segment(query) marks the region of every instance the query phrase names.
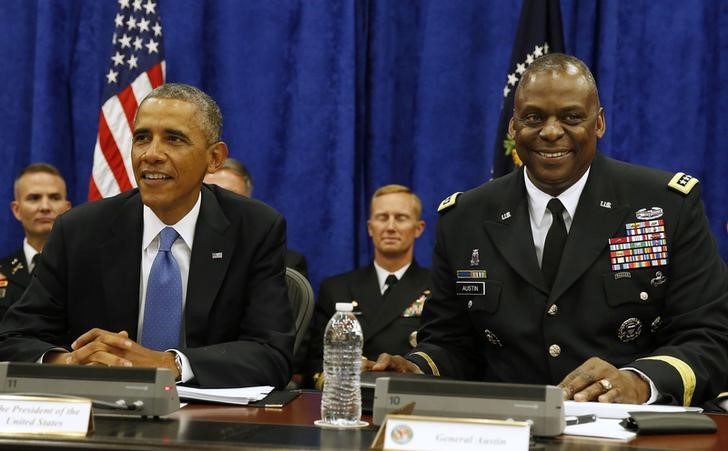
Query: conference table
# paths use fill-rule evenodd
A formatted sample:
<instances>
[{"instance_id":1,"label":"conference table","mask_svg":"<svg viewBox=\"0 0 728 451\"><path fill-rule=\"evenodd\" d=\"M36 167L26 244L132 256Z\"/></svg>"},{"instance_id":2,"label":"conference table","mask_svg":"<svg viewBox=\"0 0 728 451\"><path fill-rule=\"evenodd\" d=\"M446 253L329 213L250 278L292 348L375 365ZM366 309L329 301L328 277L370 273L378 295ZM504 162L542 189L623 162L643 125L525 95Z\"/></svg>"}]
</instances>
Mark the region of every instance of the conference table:
<instances>
[{"instance_id":1,"label":"conference table","mask_svg":"<svg viewBox=\"0 0 728 451\"><path fill-rule=\"evenodd\" d=\"M312 424L320 416L320 392L303 391L300 395L282 408L235 406L212 404L188 404L173 414L159 419L98 415L94 416L95 430L87 436L78 438L0 437L0 449L25 450L151 450L170 449L193 450L311 449L356 450L369 449L377 431L376 426L351 430L322 429ZM711 415L720 429L714 434L639 436L628 443L564 436L553 438L537 438L532 450L589 450L614 451L660 449L685 450L728 450L728 415Z\"/></svg>"}]
</instances>

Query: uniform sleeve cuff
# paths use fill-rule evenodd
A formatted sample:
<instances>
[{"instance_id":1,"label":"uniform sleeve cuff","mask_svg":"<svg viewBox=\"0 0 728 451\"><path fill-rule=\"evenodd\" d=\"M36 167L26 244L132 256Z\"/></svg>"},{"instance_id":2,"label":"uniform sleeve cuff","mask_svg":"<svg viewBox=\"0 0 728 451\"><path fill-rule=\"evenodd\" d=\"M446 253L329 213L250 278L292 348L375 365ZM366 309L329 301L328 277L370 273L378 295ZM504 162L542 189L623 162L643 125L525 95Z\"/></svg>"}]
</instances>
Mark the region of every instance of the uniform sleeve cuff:
<instances>
[{"instance_id":1,"label":"uniform sleeve cuff","mask_svg":"<svg viewBox=\"0 0 728 451\"><path fill-rule=\"evenodd\" d=\"M437 366L430 356L424 352L419 351L408 354L406 358L415 364L426 374L430 374L436 376L440 376L439 370Z\"/></svg>"}]
</instances>

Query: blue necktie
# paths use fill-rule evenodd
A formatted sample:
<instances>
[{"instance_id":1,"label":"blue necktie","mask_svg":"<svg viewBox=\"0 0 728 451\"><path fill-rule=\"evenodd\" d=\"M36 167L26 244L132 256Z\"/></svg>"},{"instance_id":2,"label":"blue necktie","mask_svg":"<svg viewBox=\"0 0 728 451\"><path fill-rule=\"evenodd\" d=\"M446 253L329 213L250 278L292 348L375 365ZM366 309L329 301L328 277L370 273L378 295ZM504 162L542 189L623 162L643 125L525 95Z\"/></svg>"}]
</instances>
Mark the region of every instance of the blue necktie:
<instances>
[{"instance_id":1,"label":"blue necktie","mask_svg":"<svg viewBox=\"0 0 728 451\"><path fill-rule=\"evenodd\" d=\"M159 250L154 260L149 274L143 322L142 345L148 348L156 350L163 350L176 348L180 347L180 338L182 319L182 286L180 269L171 251L171 246L180 235L171 227L165 227L160 233L160 245Z\"/></svg>"}]
</instances>

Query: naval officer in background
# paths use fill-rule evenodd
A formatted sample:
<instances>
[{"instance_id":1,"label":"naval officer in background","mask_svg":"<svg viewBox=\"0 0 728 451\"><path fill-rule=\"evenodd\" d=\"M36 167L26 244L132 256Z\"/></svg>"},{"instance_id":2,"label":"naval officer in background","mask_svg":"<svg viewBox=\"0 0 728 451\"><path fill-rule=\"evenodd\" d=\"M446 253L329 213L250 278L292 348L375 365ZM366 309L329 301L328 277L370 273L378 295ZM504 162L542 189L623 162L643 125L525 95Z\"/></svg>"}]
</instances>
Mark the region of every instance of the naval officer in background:
<instances>
[{"instance_id":1,"label":"naval officer in background","mask_svg":"<svg viewBox=\"0 0 728 451\"><path fill-rule=\"evenodd\" d=\"M372 195L367 229L374 247L374 259L370 265L327 278L321 284L315 309L311 331L312 338L309 357L315 387L321 390L323 382L322 370L323 362L323 337L326 325L333 314L336 302L352 302L364 335L363 355L373 358L382 353L406 353L415 345L422 309L430 295L430 277L428 269L420 266L414 258L414 242L424 231L425 223L421 218L422 206L419 198L409 187L394 184L381 187Z\"/></svg>"}]
</instances>

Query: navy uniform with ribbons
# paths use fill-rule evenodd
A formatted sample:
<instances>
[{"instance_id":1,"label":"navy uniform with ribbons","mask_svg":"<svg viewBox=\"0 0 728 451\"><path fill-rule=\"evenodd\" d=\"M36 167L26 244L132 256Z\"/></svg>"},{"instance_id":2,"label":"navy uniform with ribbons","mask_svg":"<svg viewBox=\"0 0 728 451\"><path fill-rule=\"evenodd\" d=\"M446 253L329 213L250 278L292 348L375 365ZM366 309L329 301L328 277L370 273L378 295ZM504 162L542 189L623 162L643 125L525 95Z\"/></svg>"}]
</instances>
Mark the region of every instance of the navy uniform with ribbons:
<instances>
[{"instance_id":1,"label":"navy uniform with ribbons","mask_svg":"<svg viewBox=\"0 0 728 451\"><path fill-rule=\"evenodd\" d=\"M380 353L404 354L410 351L416 342L416 332L420 322L421 313L431 293L429 271L413 260L401 279L394 285L386 298L381 294L375 268L373 263L363 267L325 279L321 284L312 321L311 332L312 336L309 357L309 363L316 388L321 389L323 381L320 377L323 364L323 337L326 325L335 311L335 302L352 302L355 314L360 322L364 336L363 356L375 360Z\"/></svg>"},{"instance_id":2,"label":"navy uniform with ribbons","mask_svg":"<svg viewBox=\"0 0 728 451\"><path fill-rule=\"evenodd\" d=\"M441 205L432 269L433 293L423 312L418 346L406 356L427 373L463 379L523 383L555 384L593 355L619 367L633 367L648 376L659 389L659 402L695 406L717 395L725 387L728 364L728 270L719 255L703 209L698 180L682 173L676 175L612 160L597 153L578 204L551 291L538 264L531 231L523 168L470 191L448 197Z\"/></svg>"}]
</instances>

